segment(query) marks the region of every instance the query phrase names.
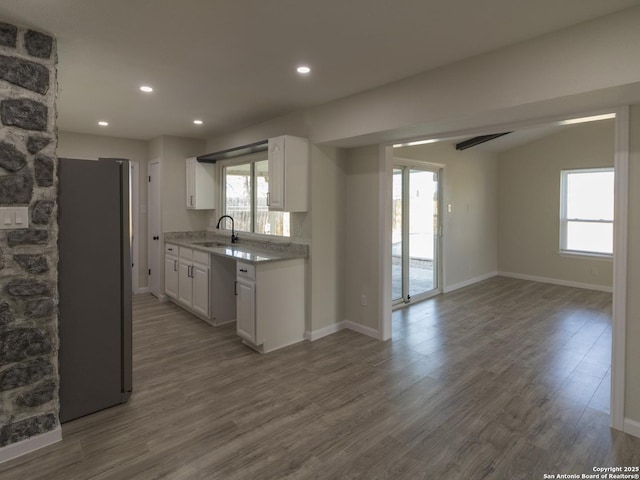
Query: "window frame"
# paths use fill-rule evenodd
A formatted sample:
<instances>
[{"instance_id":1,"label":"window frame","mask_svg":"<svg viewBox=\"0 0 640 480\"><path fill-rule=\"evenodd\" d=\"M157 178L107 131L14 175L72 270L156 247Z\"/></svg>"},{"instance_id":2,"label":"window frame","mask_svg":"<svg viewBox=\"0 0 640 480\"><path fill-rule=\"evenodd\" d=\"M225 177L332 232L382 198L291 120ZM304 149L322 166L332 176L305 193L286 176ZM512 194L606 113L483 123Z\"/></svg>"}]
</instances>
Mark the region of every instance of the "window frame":
<instances>
[{"instance_id":1,"label":"window frame","mask_svg":"<svg viewBox=\"0 0 640 480\"><path fill-rule=\"evenodd\" d=\"M614 223L615 218L611 220L606 220L602 219L598 220L579 218L567 218L568 200L568 178L570 174L598 173L602 172L613 173L615 179L615 167L609 167L579 168L561 170L560 189L560 227L559 252L561 255L574 256L579 256L609 259L613 257L613 244L611 253L569 249L567 246L568 236L568 225L570 221L579 222L605 224L611 224L615 230Z\"/></svg>"},{"instance_id":2,"label":"window frame","mask_svg":"<svg viewBox=\"0 0 640 480\"><path fill-rule=\"evenodd\" d=\"M219 171L221 199L221 215L228 215L227 208L227 193L226 168L236 166L250 164L250 180L251 194L250 213L251 211L250 231L241 230L235 229L238 231L252 235L258 235L268 237L285 238L291 238L291 232L288 236L271 233L264 233L256 232L258 207L258 198L256 168L256 162L268 161L268 156L266 151L251 154L232 159L223 160L218 162L219 166ZM286 212L273 212L276 213L288 213Z\"/></svg>"}]
</instances>

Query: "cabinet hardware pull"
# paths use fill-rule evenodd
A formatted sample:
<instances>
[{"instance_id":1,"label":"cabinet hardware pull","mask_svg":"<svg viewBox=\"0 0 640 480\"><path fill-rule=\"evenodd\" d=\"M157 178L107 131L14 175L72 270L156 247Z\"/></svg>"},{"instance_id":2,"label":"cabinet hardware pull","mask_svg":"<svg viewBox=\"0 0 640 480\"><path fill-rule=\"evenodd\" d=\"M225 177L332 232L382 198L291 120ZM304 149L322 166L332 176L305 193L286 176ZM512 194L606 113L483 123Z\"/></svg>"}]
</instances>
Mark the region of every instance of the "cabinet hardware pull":
<instances>
[{"instance_id":1,"label":"cabinet hardware pull","mask_svg":"<svg viewBox=\"0 0 640 480\"><path fill-rule=\"evenodd\" d=\"M168 248L169 251L173 251L173 248Z\"/></svg>"},{"instance_id":2,"label":"cabinet hardware pull","mask_svg":"<svg viewBox=\"0 0 640 480\"><path fill-rule=\"evenodd\" d=\"M246 273L249 271L246 269L240 269L240 272Z\"/></svg>"},{"instance_id":3,"label":"cabinet hardware pull","mask_svg":"<svg viewBox=\"0 0 640 480\"><path fill-rule=\"evenodd\" d=\"M177 271L177 260L174 260L174 271Z\"/></svg>"},{"instance_id":4,"label":"cabinet hardware pull","mask_svg":"<svg viewBox=\"0 0 640 480\"><path fill-rule=\"evenodd\" d=\"M193 195L191 195L190 198L190 206L193 206Z\"/></svg>"},{"instance_id":5,"label":"cabinet hardware pull","mask_svg":"<svg viewBox=\"0 0 640 480\"><path fill-rule=\"evenodd\" d=\"M238 282L236 280L234 283L234 295L236 296L238 295L237 290L237 286Z\"/></svg>"},{"instance_id":6,"label":"cabinet hardware pull","mask_svg":"<svg viewBox=\"0 0 640 480\"><path fill-rule=\"evenodd\" d=\"M267 197L266 202L267 206L270 206L270 192L267 192Z\"/></svg>"},{"instance_id":7,"label":"cabinet hardware pull","mask_svg":"<svg viewBox=\"0 0 640 480\"><path fill-rule=\"evenodd\" d=\"M188 266L188 277L190 277L191 279L192 276L191 272L192 266Z\"/></svg>"}]
</instances>

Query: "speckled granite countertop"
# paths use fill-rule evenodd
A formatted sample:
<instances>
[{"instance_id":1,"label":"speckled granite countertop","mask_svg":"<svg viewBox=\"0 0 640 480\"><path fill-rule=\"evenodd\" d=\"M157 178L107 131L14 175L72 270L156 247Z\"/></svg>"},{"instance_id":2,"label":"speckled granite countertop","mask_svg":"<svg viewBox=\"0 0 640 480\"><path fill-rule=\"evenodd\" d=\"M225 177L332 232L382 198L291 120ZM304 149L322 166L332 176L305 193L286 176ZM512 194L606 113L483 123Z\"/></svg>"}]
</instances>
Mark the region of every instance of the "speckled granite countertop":
<instances>
[{"instance_id":1,"label":"speckled granite countertop","mask_svg":"<svg viewBox=\"0 0 640 480\"><path fill-rule=\"evenodd\" d=\"M170 243L191 248L197 250L251 263L257 263L287 260L308 257L308 245L288 242L240 238L239 242L232 244L230 240L230 235L206 231L197 232L169 232L164 234L164 243Z\"/></svg>"}]
</instances>

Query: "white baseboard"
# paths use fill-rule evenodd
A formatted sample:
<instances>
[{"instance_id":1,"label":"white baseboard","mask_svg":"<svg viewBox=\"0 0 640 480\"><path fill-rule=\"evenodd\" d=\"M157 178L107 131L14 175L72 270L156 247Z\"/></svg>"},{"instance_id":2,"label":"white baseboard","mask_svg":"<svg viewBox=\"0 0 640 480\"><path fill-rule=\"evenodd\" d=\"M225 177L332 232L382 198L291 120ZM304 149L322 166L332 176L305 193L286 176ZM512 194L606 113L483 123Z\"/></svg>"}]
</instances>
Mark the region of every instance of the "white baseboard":
<instances>
[{"instance_id":1,"label":"white baseboard","mask_svg":"<svg viewBox=\"0 0 640 480\"><path fill-rule=\"evenodd\" d=\"M309 341L314 341L337 332L344 329L349 329L358 333L366 335L374 338L380 340L381 337L378 330L373 329L351 321L345 320L317 330L305 332L305 339Z\"/></svg>"},{"instance_id":2,"label":"white baseboard","mask_svg":"<svg viewBox=\"0 0 640 480\"><path fill-rule=\"evenodd\" d=\"M62 440L62 431L59 425L53 430L0 448L0 463L8 461L47 446L58 442Z\"/></svg>"},{"instance_id":3,"label":"white baseboard","mask_svg":"<svg viewBox=\"0 0 640 480\"><path fill-rule=\"evenodd\" d=\"M351 330L374 338L380 340L381 338L379 331L351 321L347 320L343 322L345 327Z\"/></svg>"},{"instance_id":4,"label":"white baseboard","mask_svg":"<svg viewBox=\"0 0 640 480\"><path fill-rule=\"evenodd\" d=\"M150 293L150 291L149 287L139 287L134 290L134 294L145 294Z\"/></svg>"},{"instance_id":5,"label":"white baseboard","mask_svg":"<svg viewBox=\"0 0 640 480\"><path fill-rule=\"evenodd\" d=\"M169 302L170 300L170 298L165 294L161 294L157 296L159 302L162 303Z\"/></svg>"},{"instance_id":6,"label":"white baseboard","mask_svg":"<svg viewBox=\"0 0 640 480\"><path fill-rule=\"evenodd\" d=\"M511 272L507 272L499 271L498 274L500 276L519 279L532 281L551 284L572 287L612 293L614 287L570 281L545 277L536 276Z\"/></svg>"},{"instance_id":7,"label":"white baseboard","mask_svg":"<svg viewBox=\"0 0 640 480\"><path fill-rule=\"evenodd\" d=\"M451 285L443 287L443 293L449 293L454 291L474 284L488 279L497 276L499 272L491 272L479 276Z\"/></svg>"},{"instance_id":8,"label":"white baseboard","mask_svg":"<svg viewBox=\"0 0 640 480\"><path fill-rule=\"evenodd\" d=\"M346 328L345 322L343 321L316 330L310 331L305 331L305 339L309 341L314 341L337 332L345 328Z\"/></svg>"},{"instance_id":9,"label":"white baseboard","mask_svg":"<svg viewBox=\"0 0 640 480\"><path fill-rule=\"evenodd\" d=\"M234 319L232 319L224 321L215 321L211 324L216 327L229 324L231 323L235 323L236 321L235 317Z\"/></svg>"},{"instance_id":10,"label":"white baseboard","mask_svg":"<svg viewBox=\"0 0 640 480\"><path fill-rule=\"evenodd\" d=\"M628 418L624 418L624 432L634 436L640 438L640 422Z\"/></svg>"}]
</instances>

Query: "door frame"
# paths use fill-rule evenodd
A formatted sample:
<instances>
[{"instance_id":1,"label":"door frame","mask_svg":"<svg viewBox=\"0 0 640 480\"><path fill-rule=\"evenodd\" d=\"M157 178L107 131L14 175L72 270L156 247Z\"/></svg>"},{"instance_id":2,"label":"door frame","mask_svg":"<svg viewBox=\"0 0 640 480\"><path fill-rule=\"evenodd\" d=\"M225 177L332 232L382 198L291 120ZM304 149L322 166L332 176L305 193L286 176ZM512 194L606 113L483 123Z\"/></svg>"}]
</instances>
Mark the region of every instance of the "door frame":
<instances>
[{"instance_id":1,"label":"door frame","mask_svg":"<svg viewBox=\"0 0 640 480\"><path fill-rule=\"evenodd\" d=\"M158 273L158 283L157 287L158 291L154 291L149 278L148 287L150 293L162 300L164 296L162 290L161 285L163 277L164 263L161 261L163 256L160 247L158 249L158 259L153 259L153 245L151 224L154 215L153 206L155 205L159 232L162 232L161 186L162 184L158 182L159 194L159 201L157 206L153 200L153 192L149 185L147 191L148 214L147 223L147 249L148 269L155 268ZM162 178L161 171L161 163L159 159L154 159L148 162L148 175L150 178L151 172L151 168L154 164L158 166L158 181L161 182Z\"/></svg>"},{"instance_id":2,"label":"door frame","mask_svg":"<svg viewBox=\"0 0 640 480\"><path fill-rule=\"evenodd\" d=\"M434 247L434 257L435 263L434 278L436 287L429 291L412 298L410 302L392 300L392 309L402 308L411 305L416 302L422 301L442 293L443 265L443 226L443 214L442 205L444 197L443 194L443 181L445 165L433 162L410 159L394 156L392 170L392 176L394 169L405 167L410 170L413 169L431 172L437 175L438 191L437 217L438 221L436 236ZM407 262L403 257L403 278L404 276L404 267ZM406 186L403 179L403 195ZM403 199L403 212L405 207L405 202ZM403 291L404 289L404 277L403 279Z\"/></svg>"},{"instance_id":3,"label":"door frame","mask_svg":"<svg viewBox=\"0 0 640 480\"><path fill-rule=\"evenodd\" d=\"M130 163L130 175L131 195L130 199L131 213L131 226L132 248L132 256L131 260L132 268L132 287L134 295L140 293L139 272L139 245L141 241L140 237L139 212L140 203L139 198L139 162L132 160Z\"/></svg>"},{"instance_id":4,"label":"door frame","mask_svg":"<svg viewBox=\"0 0 640 480\"><path fill-rule=\"evenodd\" d=\"M615 198L613 298L610 423L612 428L637 435L637 423L625 418L627 290L629 177L629 105L563 114L466 130L450 131L437 135L408 138L402 142L418 140L426 142L430 140L434 142L465 136L471 137L499 131L510 131L563 122L569 119L588 117L611 113L615 113L615 145L614 160L615 182ZM391 220L392 196L393 146L399 142L379 144L378 166L379 176L379 188L378 221L380 238L378 255L379 301L378 337L383 341L391 338L391 318L392 308L391 295Z\"/></svg>"}]
</instances>

